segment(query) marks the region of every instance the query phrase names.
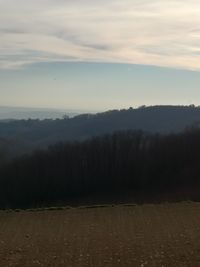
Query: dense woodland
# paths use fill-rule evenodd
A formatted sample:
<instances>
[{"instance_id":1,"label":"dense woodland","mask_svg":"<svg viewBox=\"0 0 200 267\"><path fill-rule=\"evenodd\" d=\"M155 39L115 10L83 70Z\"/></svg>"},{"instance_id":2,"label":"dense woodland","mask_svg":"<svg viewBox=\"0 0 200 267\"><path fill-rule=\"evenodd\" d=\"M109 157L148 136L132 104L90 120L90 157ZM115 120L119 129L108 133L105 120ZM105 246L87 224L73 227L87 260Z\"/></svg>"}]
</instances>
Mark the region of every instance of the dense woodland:
<instances>
[{"instance_id":1,"label":"dense woodland","mask_svg":"<svg viewBox=\"0 0 200 267\"><path fill-rule=\"evenodd\" d=\"M148 134L141 131L125 131L93 138L85 141L77 141L57 144L49 147L48 150L38 151L31 155L19 158L8 164L4 164L0 169L0 208L11 208L22 207L22 208L43 206L61 203L69 204L71 200L97 194L103 195L122 192L125 196L127 191L132 197L139 196L144 200L149 195L156 197L157 195L164 194L170 195L171 192L191 199L200 197L200 129L189 129L181 133L161 135L162 134ZM194 195L194 188L196 195Z\"/></svg>"}]
</instances>

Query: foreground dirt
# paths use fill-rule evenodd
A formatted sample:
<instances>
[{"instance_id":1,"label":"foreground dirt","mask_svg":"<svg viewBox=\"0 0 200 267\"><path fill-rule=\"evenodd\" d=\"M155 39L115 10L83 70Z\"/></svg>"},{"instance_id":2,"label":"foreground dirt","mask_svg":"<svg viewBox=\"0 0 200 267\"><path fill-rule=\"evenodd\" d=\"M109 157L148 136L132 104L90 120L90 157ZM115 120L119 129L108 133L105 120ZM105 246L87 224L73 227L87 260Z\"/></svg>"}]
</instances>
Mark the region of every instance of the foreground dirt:
<instances>
[{"instance_id":1,"label":"foreground dirt","mask_svg":"<svg viewBox=\"0 0 200 267\"><path fill-rule=\"evenodd\" d=\"M187 266L196 267L200 266L200 204L196 203L181 203L177 204L148 205L138 206L121 206L100 208L80 209L80 208L64 210L31 212L26 211L20 212L0 212L0 266L4 267L9 266L57 266L81 266L79 267L90 266L94 267L103 266L125 266L138 267L153 266L166 267L170 266L181 267Z\"/></svg>"}]
</instances>

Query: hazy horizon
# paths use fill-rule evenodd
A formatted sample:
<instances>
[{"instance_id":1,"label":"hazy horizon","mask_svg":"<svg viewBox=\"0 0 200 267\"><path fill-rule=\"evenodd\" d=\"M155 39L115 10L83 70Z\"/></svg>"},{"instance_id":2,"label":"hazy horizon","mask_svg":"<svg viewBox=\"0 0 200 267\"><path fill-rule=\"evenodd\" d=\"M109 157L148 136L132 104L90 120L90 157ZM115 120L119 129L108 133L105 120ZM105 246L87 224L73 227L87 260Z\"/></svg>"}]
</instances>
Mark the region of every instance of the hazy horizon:
<instances>
[{"instance_id":1,"label":"hazy horizon","mask_svg":"<svg viewBox=\"0 0 200 267\"><path fill-rule=\"evenodd\" d=\"M26 111L27 110L40 111L38 110L45 111L51 111L70 112L89 112L93 113L104 112L112 110L123 110L123 109L127 110L131 108L134 109L146 108L151 107L169 107L167 106L176 107L188 107L192 106L196 107L200 107L200 105L196 105L192 103L184 104L162 104L156 103L158 104L147 105L143 104L136 106L126 106L113 108L109 109L93 110L70 108L69 109L64 107L65 108L58 108L54 107L54 108L49 107L33 106L18 106L0 105L0 109L13 109L13 110L17 109Z\"/></svg>"},{"instance_id":2,"label":"hazy horizon","mask_svg":"<svg viewBox=\"0 0 200 267\"><path fill-rule=\"evenodd\" d=\"M200 73L196 71L181 70L168 68L128 64L94 63L74 62L58 63L42 63L29 65L25 68L14 70L0 70L0 78L1 82L0 91L1 94L0 105L41 108L88 110L101 111L111 109L126 108L130 106L137 107L141 105L187 105L192 104L199 105L200 93L199 87L200 81Z\"/></svg>"}]
</instances>

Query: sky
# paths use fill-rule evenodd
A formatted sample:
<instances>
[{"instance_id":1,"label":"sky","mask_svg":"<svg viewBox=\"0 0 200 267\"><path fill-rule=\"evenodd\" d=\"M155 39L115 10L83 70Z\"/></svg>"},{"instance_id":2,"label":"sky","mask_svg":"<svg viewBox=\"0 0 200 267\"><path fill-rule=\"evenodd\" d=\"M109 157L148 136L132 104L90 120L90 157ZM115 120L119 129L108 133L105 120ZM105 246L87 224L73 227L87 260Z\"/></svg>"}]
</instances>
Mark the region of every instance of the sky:
<instances>
[{"instance_id":1,"label":"sky","mask_svg":"<svg viewBox=\"0 0 200 267\"><path fill-rule=\"evenodd\" d=\"M0 0L0 105L9 106L42 107L100 110L132 106L162 104L194 104L199 105L200 93L200 0L192 0L80 0Z\"/></svg>"}]
</instances>

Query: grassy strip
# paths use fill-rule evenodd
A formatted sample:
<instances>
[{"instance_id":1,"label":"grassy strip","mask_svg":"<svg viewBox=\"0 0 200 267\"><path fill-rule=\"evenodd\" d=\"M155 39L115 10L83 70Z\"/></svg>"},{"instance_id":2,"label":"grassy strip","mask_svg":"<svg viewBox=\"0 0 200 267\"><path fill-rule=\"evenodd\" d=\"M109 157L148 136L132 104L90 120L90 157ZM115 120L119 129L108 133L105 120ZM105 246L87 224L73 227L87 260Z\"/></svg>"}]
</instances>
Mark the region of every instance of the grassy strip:
<instances>
[{"instance_id":1,"label":"grassy strip","mask_svg":"<svg viewBox=\"0 0 200 267\"><path fill-rule=\"evenodd\" d=\"M14 209L0 210L7 213L16 212L32 212L49 211L67 210L74 209L91 209L102 208L119 207L117 206L126 207L133 207L137 205L137 204L126 203L124 204L105 204L93 205L79 206L75 207L71 206L60 206L44 207L38 208L20 209Z\"/></svg>"},{"instance_id":2,"label":"grassy strip","mask_svg":"<svg viewBox=\"0 0 200 267\"><path fill-rule=\"evenodd\" d=\"M0 210L2 212L10 213L13 212L33 212L52 211L66 210L79 209L91 209L102 208L121 207L133 207L140 206L139 204L133 203L121 203L117 204L100 204L92 205L74 206L58 206L42 207L38 208L20 209L12 209ZM196 203L200 203L195 201L196 202L189 200L185 200L187 201L173 202L173 204L182 203L187 204ZM160 202L162 203L157 203L157 205L161 204L171 204L171 202ZM146 203L144 204L140 204L143 205L154 205L154 203Z\"/></svg>"}]
</instances>

